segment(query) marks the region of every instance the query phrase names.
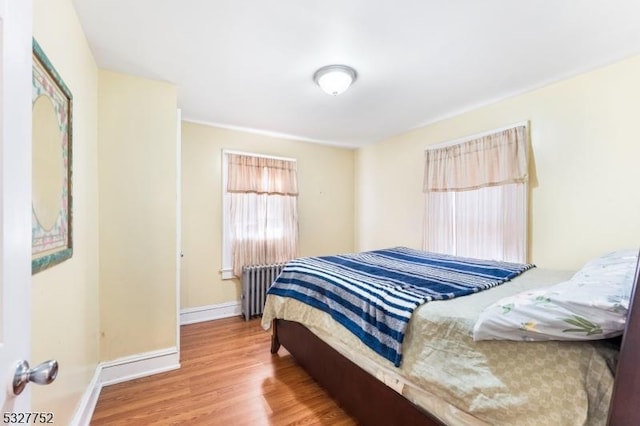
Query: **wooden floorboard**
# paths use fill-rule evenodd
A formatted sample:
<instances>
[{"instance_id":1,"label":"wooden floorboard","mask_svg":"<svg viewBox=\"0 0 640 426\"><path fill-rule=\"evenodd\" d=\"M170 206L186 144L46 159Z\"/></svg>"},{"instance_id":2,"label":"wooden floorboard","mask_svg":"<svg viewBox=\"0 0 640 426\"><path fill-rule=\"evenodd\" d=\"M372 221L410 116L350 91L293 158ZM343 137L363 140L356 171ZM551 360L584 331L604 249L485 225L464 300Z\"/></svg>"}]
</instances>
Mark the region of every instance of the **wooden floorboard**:
<instances>
[{"instance_id":1,"label":"wooden floorboard","mask_svg":"<svg viewBox=\"0 0 640 426\"><path fill-rule=\"evenodd\" d=\"M259 319L247 321L238 317L181 326L181 369L106 387L102 390L90 425L176 425L180 424L199 425L338 425L347 426L356 424L319 385L302 370L283 347L276 356L270 353L270 335L260 327Z\"/></svg>"}]
</instances>

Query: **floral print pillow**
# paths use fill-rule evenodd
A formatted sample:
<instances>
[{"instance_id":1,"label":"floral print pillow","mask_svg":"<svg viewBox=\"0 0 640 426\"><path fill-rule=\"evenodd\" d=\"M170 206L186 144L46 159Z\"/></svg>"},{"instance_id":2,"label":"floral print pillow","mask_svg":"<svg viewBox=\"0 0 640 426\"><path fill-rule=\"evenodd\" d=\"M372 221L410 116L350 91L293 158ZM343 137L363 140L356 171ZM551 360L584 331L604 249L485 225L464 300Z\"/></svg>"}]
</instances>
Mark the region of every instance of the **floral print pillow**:
<instances>
[{"instance_id":1,"label":"floral print pillow","mask_svg":"<svg viewBox=\"0 0 640 426\"><path fill-rule=\"evenodd\" d=\"M486 308L481 314L473 329L474 340L507 340L530 341L559 340L591 340L612 337L622 334L624 329L638 256L638 250L627 250L606 254L588 263L569 280L552 286L524 292L502 299Z\"/></svg>"}]
</instances>

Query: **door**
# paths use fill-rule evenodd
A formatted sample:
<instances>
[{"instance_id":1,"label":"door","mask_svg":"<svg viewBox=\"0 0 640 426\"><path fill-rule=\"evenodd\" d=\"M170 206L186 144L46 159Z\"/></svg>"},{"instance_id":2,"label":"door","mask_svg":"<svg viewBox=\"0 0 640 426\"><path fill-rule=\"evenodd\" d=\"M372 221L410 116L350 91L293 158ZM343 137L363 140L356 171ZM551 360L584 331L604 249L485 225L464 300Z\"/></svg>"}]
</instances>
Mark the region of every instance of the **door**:
<instances>
[{"instance_id":1,"label":"door","mask_svg":"<svg viewBox=\"0 0 640 426\"><path fill-rule=\"evenodd\" d=\"M0 403L3 415L6 411L28 412L30 408L29 388L18 397L14 397L10 384L19 360L29 360L30 342L30 292L31 274L30 269L31 235L31 61L32 15L31 0L0 0L0 240Z\"/></svg>"}]
</instances>

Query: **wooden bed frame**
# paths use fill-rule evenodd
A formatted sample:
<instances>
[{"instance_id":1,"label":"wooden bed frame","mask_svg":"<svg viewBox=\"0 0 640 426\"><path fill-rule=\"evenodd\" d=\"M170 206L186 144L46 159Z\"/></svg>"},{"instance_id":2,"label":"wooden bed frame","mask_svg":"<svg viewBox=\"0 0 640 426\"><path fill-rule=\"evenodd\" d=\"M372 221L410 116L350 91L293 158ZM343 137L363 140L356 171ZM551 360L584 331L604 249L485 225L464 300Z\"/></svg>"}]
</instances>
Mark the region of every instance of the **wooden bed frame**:
<instances>
[{"instance_id":1,"label":"wooden bed frame","mask_svg":"<svg viewBox=\"0 0 640 426\"><path fill-rule=\"evenodd\" d=\"M276 354L281 344L287 349L301 366L334 397L346 411L364 425L442 425L443 423L434 416L418 407L347 359L324 342L299 323L278 319L273 322L271 353ZM622 339L607 424L611 426L640 426L640 293L640 259L636 270L626 327Z\"/></svg>"}]
</instances>

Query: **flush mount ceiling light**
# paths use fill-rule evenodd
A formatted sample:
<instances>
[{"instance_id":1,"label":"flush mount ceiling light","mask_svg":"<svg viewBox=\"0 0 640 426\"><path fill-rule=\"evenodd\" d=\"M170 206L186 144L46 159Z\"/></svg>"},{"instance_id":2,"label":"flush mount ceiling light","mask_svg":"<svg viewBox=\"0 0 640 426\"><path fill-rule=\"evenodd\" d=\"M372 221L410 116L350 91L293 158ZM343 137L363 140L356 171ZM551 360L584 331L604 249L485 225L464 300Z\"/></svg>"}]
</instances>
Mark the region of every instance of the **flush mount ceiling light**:
<instances>
[{"instance_id":1,"label":"flush mount ceiling light","mask_svg":"<svg viewBox=\"0 0 640 426\"><path fill-rule=\"evenodd\" d=\"M335 96L340 94L347 90L356 79L357 75L356 71L351 67L344 65L328 65L317 70L314 74L313 78L316 83L322 90L328 94Z\"/></svg>"}]
</instances>

